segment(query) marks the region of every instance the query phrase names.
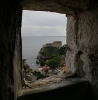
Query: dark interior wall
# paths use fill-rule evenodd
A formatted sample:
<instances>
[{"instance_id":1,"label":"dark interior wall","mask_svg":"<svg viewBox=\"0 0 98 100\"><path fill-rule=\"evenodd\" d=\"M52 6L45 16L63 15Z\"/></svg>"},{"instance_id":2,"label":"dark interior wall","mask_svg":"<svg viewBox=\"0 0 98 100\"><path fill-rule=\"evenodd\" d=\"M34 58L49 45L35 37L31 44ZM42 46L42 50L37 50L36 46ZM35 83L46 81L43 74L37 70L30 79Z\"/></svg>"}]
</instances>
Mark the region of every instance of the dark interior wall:
<instances>
[{"instance_id":1,"label":"dark interior wall","mask_svg":"<svg viewBox=\"0 0 98 100\"><path fill-rule=\"evenodd\" d=\"M20 87L21 87L21 83L20 82L20 86L18 86L15 84L14 75L19 75L19 73L15 73L14 69L15 69L16 66L17 67L19 71L20 70L21 62L20 63L21 59L21 52L20 54L21 48L21 25L22 11L21 6L19 6L18 2L15 0L0 0L0 100L14 100L15 95L14 92L14 87L17 87L15 88ZM19 63L17 64L16 65L15 67L15 62L16 63ZM18 79L20 79L19 76ZM17 61L20 60L19 62Z\"/></svg>"}]
</instances>

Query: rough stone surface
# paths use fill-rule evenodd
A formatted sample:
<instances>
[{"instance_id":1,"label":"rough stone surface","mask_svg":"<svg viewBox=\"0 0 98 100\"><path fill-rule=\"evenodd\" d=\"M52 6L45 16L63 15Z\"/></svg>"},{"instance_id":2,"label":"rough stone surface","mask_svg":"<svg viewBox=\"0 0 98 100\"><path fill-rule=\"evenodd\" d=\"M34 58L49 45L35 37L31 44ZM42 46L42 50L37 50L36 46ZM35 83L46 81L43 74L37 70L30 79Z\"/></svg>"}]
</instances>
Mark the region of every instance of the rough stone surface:
<instances>
[{"instance_id":1,"label":"rough stone surface","mask_svg":"<svg viewBox=\"0 0 98 100\"><path fill-rule=\"evenodd\" d=\"M1 12L0 17L0 100L14 100L14 96L16 99L17 95L16 96L17 92L16 90L21 87L20 75L21 71L20 72L21 60L21 36L20 38L21 34L20 35L21 31L21 19L22 15L21 10L22 12L21 7L19 7L16 1L16 0L11 1L11 0L8 3L8 0L1 0L0 3L0 14ZM14 90L15 88L15 92Z\"/></svg>"},{"instance_id":2,"label":"rough stone surface","mask_svg":"<svg viewBox=\"0 0 98 100\"><path fill-rule=\"evenodd\" d=\"M93 100L92 98L92 94L89 83L86 79L69 79L71 80L66 80L62 82L58 83L55 83L51 85L45 86L42 88L30 89L26 89L22 91L24 93L18 97L18 100L31 100L33 99L36 100L34 99L38 100L40 99L47 100L45 99L50 100L58 100L56 99L61 100L66 100L64 99L71 100Z\"/></svg>"},{"instance_id":3,"label":"rough stone surface","mask_svg":"<svg viewBox=\"0 0 98 100\"><path fill-rule=\"evenodd\" d=\"M66 17L68 17L67 30L67 45L68 45L70 49L67 53L66 61L68 69L67 72L75 72L75 71L80 74L84 77L85 74L85 76L91 83L95 89L97 94L98 92L97 93L98 85L98 54L98 30L97 26L98 20L98 13L96 8L96 10L94 9L95 10L90 10L82 12L77 13L74 15L70 15ZM80 52L81 54L78 53ZM78 54L78 58L77 56Z\"/></svg>"},{"instance_id":4,"label":"rough stone surface","mask_svg":"<svg viewBox=\"0 0 98 100\"><path fill-rule=\"evenodd\" d=\"M21 2L21 3L23 10L28 10L43 11L49 11L54 12L67 14L71 14L78 11L84 11L84 10L96 8L98 5L98 4L97 0L92 0L94 1L88 0L20 0Z\"/></svg>"}]
</instances>

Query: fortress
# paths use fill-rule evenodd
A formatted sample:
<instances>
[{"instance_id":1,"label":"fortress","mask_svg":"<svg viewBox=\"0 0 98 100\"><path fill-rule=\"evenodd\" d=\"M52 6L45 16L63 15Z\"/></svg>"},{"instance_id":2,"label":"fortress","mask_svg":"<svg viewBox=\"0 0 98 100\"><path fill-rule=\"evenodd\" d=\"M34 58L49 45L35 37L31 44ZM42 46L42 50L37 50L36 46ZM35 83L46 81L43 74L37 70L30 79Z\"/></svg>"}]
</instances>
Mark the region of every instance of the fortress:
<instances>
[{"instance_id":1,"label":"fortress","mask_svg":"<svg viewBox=\"0 0 98 100\"><path fill-rule=\"evenodd\" d=\"M55 41L52 43L48 43L43 45L43 47L55 47L59 49L62 47L62 41Z\"/></svg>"}]
</instances>

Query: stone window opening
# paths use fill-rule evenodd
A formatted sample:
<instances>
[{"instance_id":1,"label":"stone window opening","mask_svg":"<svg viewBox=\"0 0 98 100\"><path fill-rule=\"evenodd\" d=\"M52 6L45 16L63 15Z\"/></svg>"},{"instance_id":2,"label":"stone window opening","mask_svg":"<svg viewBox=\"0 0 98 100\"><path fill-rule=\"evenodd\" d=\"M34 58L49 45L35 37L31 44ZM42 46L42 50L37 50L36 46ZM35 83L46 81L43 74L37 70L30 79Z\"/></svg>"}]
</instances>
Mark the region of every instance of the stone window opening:
<instances>
[{"instance_id":1,"label":"stone window opening","mask_svg":"<svg viewBox=\"0 0 98 100\"><path fill-rule=\"evenodd\" d=\"M61 32L61 36L63 36L64 34L66 34L66 21L64 25L62 25L61 29L59 30L60 33L60 30L62 30L62 32ZM53 41L53 40L49 42L54 42L55 41L55 44L57 42L57 49L60 49L61 48L61 46L58 46L59 45L59 42L56 41L59 41L59 39ZM31 86L29 86L29 85L24 83L24 80L23 80L23 84L25 87L31 88ZM57 27L58 29L60 28L60 26L59 27L57 25L56 26L53 26L54 28L55 29ZM22 27L24 27L23 25L25 21L24 21L24 19L23 19ZM61 24L62 23L62 21L61 22L60 21L57 23L58 24L58 23ZM29 35L29 33L26 31L25 34L28 34ZM55 18L57 17L53 17L54 18L54 22L56 20ZM24 30L22 29L22 32L24 32ZM66 42L66 37L63 38L65 39ZM25 46L28 45L27 42ZM64 17L65 17L65 20L66 20L65 14ZM64 29L62 29L62 27L64 27ZM51 35L53 35L54 34L54 32ZM24 76L24 72L23 72L23 76ZM31 20L32 23L34 22ZM22 33L22 36L23 36L23 33ZM32 35L29 36L32 37ZM46 41L46 44L48 40ZM35 49L33 48L32 51L33 52L33 49ZM25 59L23 59L23 62ZM52 27L50 27L51 29ZM54 35L55 37L56 35ZM31 11L32 14L32 11ZM27 27L27 26L24 26ZM29 31L29 28L28 31ZM35 30L38 31L38 30ZM37 46L37 43L36 43ZM24 45L24 44L21 44ZM24 49L24 48L21 48ZM28 49L29 50L30 48ZM33 17L32 18L33 19ZM24 40L22 39L22 40ZM67 43L65 42L65 43ZM58 73L56 72L56 73ZM24 12L23 13L24 13ZM27 16L26 16L27 17ZM38 17L38 16L37 16ZM51 18L52 18L52 17ZM47 21L47 20L46 20ZM42 27L42 26L41 26ZM36 27L35 27L36 28ZM26 32L27 32L27 33ZM36 33L36 32L35 32ZM23 41L22 41L23 42ZM32 44L32 43L31 43ZM63 43L64 44L64 43ZM33 46L33 45L32 45ZM62 45L63 46L63 45ZM65 46L66 47L66 46ZM55 52L55 51L54 51ZM30 53L30 52L29 52ZM27 59L28 60L28 59ZM27 63L28 63L28 62Z\"/></svg>"}]
</instances>

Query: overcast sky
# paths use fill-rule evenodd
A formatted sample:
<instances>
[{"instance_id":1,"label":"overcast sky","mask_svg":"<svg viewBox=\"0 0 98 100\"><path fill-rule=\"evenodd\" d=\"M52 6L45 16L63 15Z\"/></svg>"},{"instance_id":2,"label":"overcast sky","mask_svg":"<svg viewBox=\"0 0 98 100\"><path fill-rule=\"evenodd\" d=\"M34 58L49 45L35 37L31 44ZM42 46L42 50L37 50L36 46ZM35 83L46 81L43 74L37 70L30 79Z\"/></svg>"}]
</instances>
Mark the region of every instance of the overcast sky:
<instances>
[{"instance_id":1,"label":"overcast sky","mask_svg":"<svg viewBox=\"0 0 98 100\"><path fill-rule=\"evenodd\" d=\"M22 24L22 36L66 36L66 18L65 14L61 14L49 12L33 11L23 11Z\"/></svg>"}]
</instances>

